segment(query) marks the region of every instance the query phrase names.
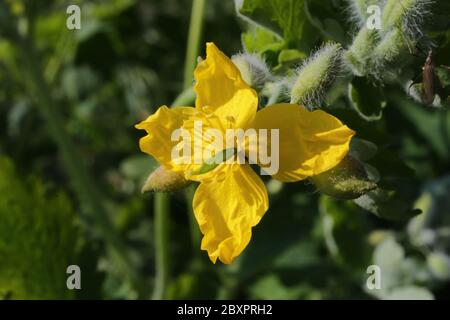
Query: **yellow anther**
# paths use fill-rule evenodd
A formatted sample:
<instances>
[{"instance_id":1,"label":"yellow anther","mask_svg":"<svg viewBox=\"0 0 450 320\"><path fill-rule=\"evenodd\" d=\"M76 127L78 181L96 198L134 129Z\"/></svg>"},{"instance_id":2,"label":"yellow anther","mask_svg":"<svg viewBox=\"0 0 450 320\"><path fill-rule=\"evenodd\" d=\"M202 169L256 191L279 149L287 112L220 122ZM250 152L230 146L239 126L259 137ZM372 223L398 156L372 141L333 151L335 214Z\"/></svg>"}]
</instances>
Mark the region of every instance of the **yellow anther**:
<instances>
[{"instance_id":1,"label":"yellow anther","mask_svg":"<svg viewBox=\"0 0 450 320\"><path fill-rule=\"evenodd\" d=\"M226 119L228 123L229 128L230 127L233 127L236 121L236 119L232 116L226 116L225 120Z\"/></svg>"},{"instance_id":2,"label":"yellow anther","mask_svg":"<svg viewBox=\"0 0 450 320\"><path fill-rule=\"evenodd\" d=\"M205 105L207 106L204 106L201 108L204 113L210 114L214 112L214 110L211 106Z\"/></svg>"}]
</instances>

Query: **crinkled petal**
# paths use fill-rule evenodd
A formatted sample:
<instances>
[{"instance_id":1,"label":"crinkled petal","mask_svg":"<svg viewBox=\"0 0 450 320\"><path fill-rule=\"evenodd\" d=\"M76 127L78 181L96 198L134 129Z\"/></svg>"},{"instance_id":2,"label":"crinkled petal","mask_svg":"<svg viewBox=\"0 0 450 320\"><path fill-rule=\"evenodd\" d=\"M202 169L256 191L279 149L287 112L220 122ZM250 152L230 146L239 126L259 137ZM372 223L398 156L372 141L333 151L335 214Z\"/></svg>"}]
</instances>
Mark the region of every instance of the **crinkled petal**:
<instances>
[{"instance_id":1,"label":"crinkled petal","mask_svg":"<svg viewBox=\"0 0 450 320\"><path fill-rule=\"evenodd\" d=\"M268 208L268 195L264 184L255 172L248 165L230 164L222 164L216 174L207 179L203 179L196 191L193 201L194 213L203 235L201 249L207 251L210 258L213 263L218 259L226 264L232 263L236 257L240 255L250 241L252 233L252 227L257 225Z\"/></svg>"},{"instance_id":2,"label":"crinkled petal","mask_svg":"<svg viewBox=\"0 0 450 320\"><path fill-rule=\"evenodd\" d=\"M296 181L319 174L332 168L338 164L345 156L348 152L351 139L355 132L347 127L337 118L321 110L309 111L302 106L290 104L276 104L265 108L259 111L256 116L253 127L257 129L279 129L279 171L273 177L284 182L291 182ZM269 140L269 145L274 142Z\"/></svg>"},{"instance_id":3,"label":"crinkled petal","mask_svg":"<svg viewBox=\"0 0 450 320\"><path fill-rule=\"evenodd\" d=\"M139 144L142 151L152 156L162 165L168 170L179 171L183 171L187 170L187 166L173 161L172 156L172 151L175 146L180 143L181 139L172 141L172 133L177 129L181 129L184 122L197 113L196 109L191 107L179 107L169 108L166 106L161 106L156 112L134 127L147 131L147 135L139 140Z\"/></svg>"},{"instance_id":4,"label":"crinkled petal","mask_svg":"<svg viewBox=\"0 0 450 320\"><path fill-rule=\"evenodd\" d=\"M239 128L246 128L252 121L257 111L258 99L256 92L243 81L240 72L230 59L223 53L212 43L207 43L207 58L196 67L195 74L196 84L194 89L197 95L196 104L196 108L210 108L217 116L234 120L234 127Z\"/></svg>"}]
</instances>

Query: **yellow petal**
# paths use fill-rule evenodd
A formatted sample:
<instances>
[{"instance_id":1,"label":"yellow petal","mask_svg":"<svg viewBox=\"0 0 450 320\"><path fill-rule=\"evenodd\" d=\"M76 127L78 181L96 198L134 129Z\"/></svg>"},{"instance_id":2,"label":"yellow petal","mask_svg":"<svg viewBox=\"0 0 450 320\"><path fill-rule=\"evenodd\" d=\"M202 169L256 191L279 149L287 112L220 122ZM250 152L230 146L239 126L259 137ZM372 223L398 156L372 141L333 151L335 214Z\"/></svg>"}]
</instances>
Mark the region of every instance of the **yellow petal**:
<instances>
[{"instance_id":1,"label":"yellow petal","mask_svg":"<svg viewBox=\"0 0 450 320\"><path fill-rule=\"evenodd\" d=\"M272 177L285 182L291 182L296 181L319 174L332 168L338 164L345 156L348 152L351 139L355 132L344 125L340 120L329 114L321 110L309 111L302 106L290 104L277 104L265 108L259 111L255 117L254 126L257 129L279 129L279 172Z\"/></svg>"},{"instance_id":2,"label":"yellow petal","mask_svg":"<svg viewBox=\"0 0 450 320\"><path fill-rule=\"evenodd\" d=\"M221 164L217 174L208 179L204 179L196 190L193 202L194 213L203 235L201 249L207 251L211 260L214 264L218 257L224 264L230 264L243 251L250 241L253 226L257 225L268 208L268 198L264 183L248 165L230 164Z\"/></svg>"},{"instance_id":3,"label":"yellow petal","mask_svg":"<svg viewBox=\"0 0 450 320\"><path fill-rule=\"evenodd\" d=\"M247 128L253 119L257 110L258 100L257 93L243 81L240 72L230 59L223 53L212 43L207 43L207 58L196 67L195 74L196 84L194 89L197 95L196 104L197 108L209 107L218 116L224 118L234 119L234 127L239 128Z\"/></svg>"},{"instance_id":4,"label":"yellow petal","mask_svg":"<svg viewBox=\"0 0 450 320\"><path fill-rule=\"evenodd\" d=\"M178 171L182 171L186 170L186 166L174 163L172 156L172 150L180 141L171 141L172 134L174 130L182 128L184 121L188 120L196 111L196 109L191 107L183 107L167 108L167 106L162 106L152 115L145 120L135 126L138 129L146 130L147 136L140 139L139 144L142 151L152 156L162 165L169 170Z\"/></svg>"}]
</instances>

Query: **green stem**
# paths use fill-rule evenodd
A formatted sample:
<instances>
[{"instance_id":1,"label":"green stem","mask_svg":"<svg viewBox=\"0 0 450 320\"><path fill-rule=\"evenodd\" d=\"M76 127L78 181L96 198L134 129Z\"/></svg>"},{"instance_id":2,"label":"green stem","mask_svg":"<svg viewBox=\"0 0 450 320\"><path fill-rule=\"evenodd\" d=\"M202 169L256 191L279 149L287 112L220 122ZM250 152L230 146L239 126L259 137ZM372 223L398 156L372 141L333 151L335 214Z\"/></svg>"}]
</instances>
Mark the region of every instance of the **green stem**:
<instances>
[{"instance_id":1,"label":"green stem","mask_svg":"<svg viewBox=\"0 0 450 320\"><path fill-rule=\"evenodd\" d=\"M169 234L170 224L169 213L170 215L170 195L165 193L156 193L154 197L154 213L155 211L154 222L155 248L156 248L155 261L155 269L156 273L155 278L155 282L152 299L159 300L166 298L167 286L170 279L170 270L171 272L170 261L169 248L168 244L170 240ZM187 106L192 105L195 99L195 95L192 88L187 88L176 98L172 104L174 106Z\"/></svg>"},{"instance_id":2,"label":"green stem","mask_svg":"<svg viewBox=\"0 0 450 320\"><path fill-rule=\"evenodd\" d=\"M153 295L153 299L162 299L166 297L167 285L170 278L170 272L171 270L168 243L169 243L169 233L170 195L161 193L155 193L154 206L155 215L154 219L155 233L156 265L156 272L155 285ZM188 105L190 101L194 99L194 94L190 87L192 86L193 72L195 68L201 39L201 35L203 23L203 16L205 4L205 0L193 0L187 48L184 73L183 89L186 90L174 101L173 106L182 105ZM189 217L192 231L193 222L196 224L193 214L189 213ZM192 201L190 198L189 206Z\"/></svg>"},{"instance_id":3,"label":"green stem","mask_svg":"<svg viewBox=\"0 0 450 320\"><path fill-rule=\"evenodd\" d=\"M193 246L194 257L198 256L200 240L200 234L198 226L193 212L192 203L195 191L195 184L191 184L185 191L185 198L187 203L189 224L191 238L192 248ZM188 87L176 98L172 105L174 106L193 105L195 101L195 93L192 87Z\"/></svg>"},{"instance_id":4,"label":"green stem","mask_svg":"<svg viewBox=\"0 0 450 320\"><path fill-rule=\"evenodd\" d=\"M172 104L172 106L192 106L195 102L195 93L192 87L188 87L177 97L175 99Z\"/></svg>"},{"instance_id":5,"label":"green stem","mask_svg":"<svg viewBox=\"0 0 450 320\"><path fill-rule=\"evenodd\" d=\"M156 271L155 284L153 294L153 299L160 300L165 298L167 289L167 285L170 274L170 260L168 242L169 244L169 226L170 198L169 194L161 193L155 194L154 205L155 214L154 221L155 232L156 262Z\"/></svg>"},{"instance_id":6,"label":"green stem","mask_svg":"<svg viewBox=\"0 0 450 320\"><path fill-rule=\"evenodd\" d=\"M187 49L185 62L184 77L183 87L186 88L191 86L193 81L193 72L195 68L200 46L201 36L203 25L203 19L205 4L205 0L193 0L190 22Z\"/></svg>"},{"instance_id":7,"label":"green stem","mask_svg":"<svg viewBox=\"0 0 450 320\"><path fill-rule=\"evenodd\" d=\"M204 22L204 18L205 0L193 0L190 23L189 36L186 53L184 77L184 89L188 88L192 86L193 73L195 69L199 52L201 40L201 36ZM186 197L188 208L188 216L190 227L192 246L195 253L200 248L200 233L192 208L192 202L195 190L194 187L190 187L186 192Z\"/></svg>"}]
</instances>

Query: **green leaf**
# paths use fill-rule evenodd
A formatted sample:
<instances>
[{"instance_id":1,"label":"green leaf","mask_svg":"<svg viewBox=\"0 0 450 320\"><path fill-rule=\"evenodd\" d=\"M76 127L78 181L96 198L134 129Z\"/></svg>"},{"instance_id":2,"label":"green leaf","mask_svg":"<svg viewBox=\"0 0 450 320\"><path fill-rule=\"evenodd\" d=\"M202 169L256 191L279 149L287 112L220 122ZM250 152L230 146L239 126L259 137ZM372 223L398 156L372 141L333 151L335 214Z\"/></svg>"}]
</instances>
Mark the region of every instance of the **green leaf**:
<instances>
[{"instance_id":1,"label":"green leaf","mask_svg":"<svg viewBox=\"0 0 450 320\"><path fill-rule=\"evenodd\" d=\"M355 110L364 120L369 121L373 121L380 120L382 116L382 111L386 104L385 100L383 98L383 91L379 88L374 87L369 84L365 78L355 77L349 85L348 92L349 97L351 104Z\"/></svg>"},{"instance_id":2,"label":"green leaf","mask_svg":"<svg viewBox=\"0 0 450 320\"><path fill-rule=\"evenodd\" d=\"M424 108L423 105L418 104L411 100L399 95L394 95L390 98L390 102L398 108L406 119L414 126L418 134L420 134L426 141L431 149L442 159L450 159L450 112L437 112L429 108Z\"/></svg>"},{"instance_id":3,"label":"green leaf","mask_svg":"<svg viewBox=\"0 0 450 320\"><path fill-rule=\"evenodd\" d=\"M66 270L69 265L79 264L78 256L79 230L75 223L75 214L66 195L60 192L52 196L47 195L41 182L26 183L15 171L12 162L4 157L0 157L0 266L0 296L7 295L13 299L67 299L74 298L74 291L68 290L66 286Z\"/></svg>"},{"instance_id":4,"label":"green leaf","mask_svg":"<svg viewBox=\"0 0 450 320\"><path fill-rule=\"evenodd\" d=\"M278 57L278 61L280 65L290 65L295 64L302 60L307 58L307 56L305 53L295 49L285 49L280 52L280 53Z\"/></svg>"},{"instance_id":5,"label":"green leaf","mask_svg":"<svg viewBox=\"0 0 450 320\"><path fill-rule=\"evenodd\" d=\"M440 81L440 85L439 83L438 85L446 86L444 87L450 86L450 70L447 68L438 66L435 70L438 77Z\"/></svg>"},{"instance_id":6,"label":"green leaf","mask_svg":"<svg viewBox=\"0 0 450 320\"><path fill-rule=\"evenodd\" d=\"M295 269L299 269L313 266L314 265L320 263L319 252L319 246L312 242L305 241L296 243L285 250L281 252L279 256L275 258L274 263L275 268Z\"/></svg>"},{"instance_id":7,"label":"green leaf","mask_svg":"<svg viewBox=\"0 0 450 320\"><path fill-rule=\"evenodd\" d=\"M245 51L249 53L255 53L264 58L267 63L272 66L276 66L278 63L278 55L285 46L285 42L275 34L266 29L259 27L257 27L242 34L242 43Z\"/></svg>"},{"instance_id":8,"label":"green leaf","mask_svg":"<svg viewBox=\"0 0 450 320\"><path fill-rule=\"evenodd\" d=\"M350 155L357 159L361 161L365 161L370 159L374 157L376 155L378 148L375 144L369 141L363 139L357 138L352 138L352 140L350 144L350 150L349 155Z\"/></svg>"},{"instance_id":9,"label":"green leaf","mask_svg":"<svg viewBox=\"0 0 450 320\"><path fill-rule=\"evenodd\" d=\"M378 188L354 200L357 205L381 218L389 220L400 221L407 220L421 213L421 210L414 208L414 201L418 195L418 185L414 178L414 172L408 167L404 163L395 152L389 149L380 149L375 157L368 161L369 164L378 170L377 175L379 175Z\"/></svg>"},{"instance_id":10,"label":"green leaf","mask_svg":"<svg viewBox=\"0 0 450 320\"><path fill-rule=\"evenodd\" d=\"M304 39L307 35L306 31L310 26L305 13L305 0L241 0L236 2L238 12L249 19L253 22L275 32L284 38L287 43L297 45L299 41Z\"/></svg>"},{"instance_id":11,"label":"green leaf","mask_svg":"<svg viewBox=\"0 0 450 320\"><path fill-rule=\"evenodd\" d=\"M358 268L366 267L370 263L371 250L367 240L367 236L369 228L368 223L362 211L350 201L341 201L325 196L321 196L319 207L322 223L324 238L328 249L336 260L340 263Z\"/></svg>"},{"instance_id":12,"label":"green leaf","mask_svg":"<svg viewBox=\"0 0 450 320\"><path fill-rule=\"evenodd\" d=\"M357 199L353 201L364 209L384 219L396 221L405 221L421 213L421 211L416 209L411 209L410 202L400 197L397 191L392 190L388 191L378 188L377 190L371 191Z\"/></svg>"},{"instance_id":13,"label":"green leaf","mask_svg":"<svg viewBox=\"0 0 450 320\"><path fill-rule=\"evenodd\" d=\"M337 13L341 10L336 10L337 8L332 5L329 0L307 0L305 3L305 11L308 18L311 24L319 30L327 40L331 40L342 43L346 43L346 33L338 20L339 18Z\"/></svg>"},{"instance_id":14,"label":"green leaf","mask_svg":"<svg viewBox=\"0 0 450 320\"><path fill-rule=\"evenodd\" d=\"M270 274L258 280L250 289L250 293L253 299L272 299L279 300L298 299L300 294L304 291L302 287L299 286L289 287L282 283L281 279L277 275L273 274Z\"/></svg>"},{"instance_id":15,"label":"green leaf","mask_svg":"<svg viewBox=\"0 0 450 320\"><path fill-rule=\"evenodd\" d=\"M275 51L280 50L284 43L280 37L266 29L260 27L256 27L242 34L242 38L243 46L246 52L253 53L263 53L270 50Z\"/></svg>"}]
</instances>

